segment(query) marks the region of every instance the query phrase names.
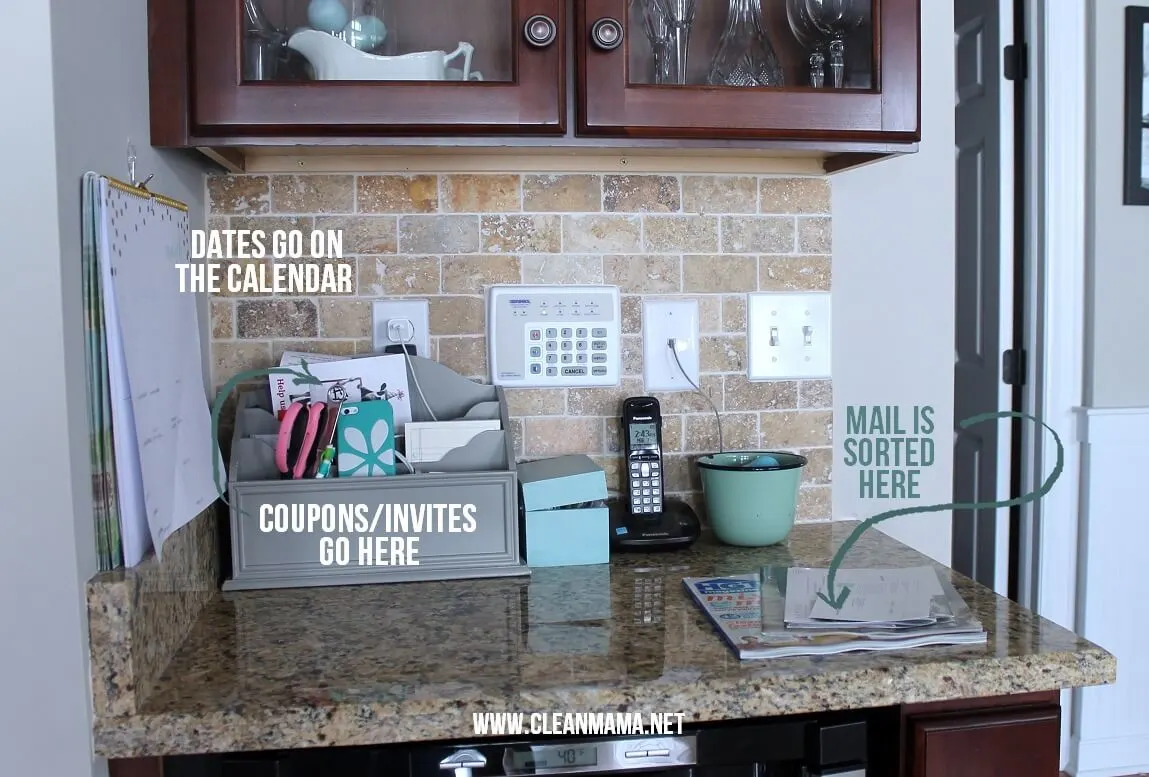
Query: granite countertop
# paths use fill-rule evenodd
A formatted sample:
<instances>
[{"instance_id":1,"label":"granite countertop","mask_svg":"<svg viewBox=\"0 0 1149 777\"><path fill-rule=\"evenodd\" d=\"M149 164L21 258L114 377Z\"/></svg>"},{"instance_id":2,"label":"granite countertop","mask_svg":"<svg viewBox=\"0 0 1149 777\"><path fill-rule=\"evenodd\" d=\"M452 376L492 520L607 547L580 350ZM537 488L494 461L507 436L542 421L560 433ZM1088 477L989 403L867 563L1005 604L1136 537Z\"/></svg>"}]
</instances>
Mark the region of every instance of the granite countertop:
<instances>
[{"instance_id":1,"label":"granite countertop","mask_svg":"<svg viewBox=\"0 0 1149 777\"><path fill-rule=\"evenodd\" d=\"M759 549L730 549L705 538L688 551L617 558L609 566L536 569L531 578L385 585L220 594L208 604L173 660L132 715L96 716L96 754L110 758L430 740L472 736L472 712L685 712L687 720L718 720L1022 693L1115 682L1116 659L1100 648L953 572L954 584L990 632L987 646L740 662L685 595L681 577L744 573L764 564L825 566L855 523L798 525L785 545ZM914 566L930 561L877 531L869 532L849 551L843 567ZM663 577L664 623L645 626L631 608L637 577Z\"/></svg>"}]
</instances>

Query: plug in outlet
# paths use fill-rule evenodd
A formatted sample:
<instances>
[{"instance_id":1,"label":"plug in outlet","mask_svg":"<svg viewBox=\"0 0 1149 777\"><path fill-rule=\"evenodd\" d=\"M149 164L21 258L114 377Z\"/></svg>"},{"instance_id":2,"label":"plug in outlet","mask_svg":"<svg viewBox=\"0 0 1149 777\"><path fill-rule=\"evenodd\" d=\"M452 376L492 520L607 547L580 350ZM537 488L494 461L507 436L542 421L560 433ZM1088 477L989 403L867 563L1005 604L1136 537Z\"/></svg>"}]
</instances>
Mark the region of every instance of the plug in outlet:
<instances>
[{"instance_id":1,"label":"plug in outlet","mask_svg":"<svg viewBox=\"0 0 1149 777\"><path fill-rule=\"evenodd\" d=\"M699 312L697 300L646 300L643 305L643 370L645 391L694 391L691 380L697 385L699 381ZM672 353L668 343L672 338L676 343L675 353ZM690 380L683 374L684 369Z\"/></svg>"},{"instance_id":2,"label":"plug in outlet","mask_svg":"<svg viewBox=\"0 0 1149 777\"><path fill-rule=\"evenodd\" d=\"M748 376L750 380L767 380L805 378L829 378L831 374L831 315L830 294L825 292L810 293L769 293L748 295Z\"/></svg>"},{"instance_id":3,"label":"plug in outlet","mask_svg":"<svg viewBox=\"0 0 1149 777\"><path fill-rule=\"evenodd\" d=\"M373 351L382 352L389 346L397 346L405 344L415 345L417 356L430 358L429 337L429 302L425 300L380 300L373 303Z\"/></svg>"}]
</instances>

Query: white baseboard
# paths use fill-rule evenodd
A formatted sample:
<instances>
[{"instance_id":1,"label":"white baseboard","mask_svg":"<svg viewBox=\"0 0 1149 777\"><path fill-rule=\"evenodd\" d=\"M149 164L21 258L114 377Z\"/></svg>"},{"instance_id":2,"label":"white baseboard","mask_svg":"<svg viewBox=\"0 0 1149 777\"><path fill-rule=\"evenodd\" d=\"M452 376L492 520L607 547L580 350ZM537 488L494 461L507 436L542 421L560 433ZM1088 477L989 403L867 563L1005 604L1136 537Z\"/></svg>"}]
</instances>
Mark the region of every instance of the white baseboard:
<instances>
[{"instance_id":1,"label":"white baseboard","mask_svg":"<svg viewBox=\"0 0 1149 777\"><path fill-rule=\"evenodd\" d=\"M1116 656L1118 681L1114 685L1080 689L1074 693L1076 708L1072 773L1078 776L1105 777L1149 771L1149 709L1144 700L1149 694L1149 657L1144 648L1145 624L1149 622L1149 602L1137 595L1140 571L1144 566L1144 550L1149 544L1149 523L1144 516L1146 478L1149 474L1149 408L1082 408L1078 429L1079 441L1083 444L1078 579L1078 632Z\"/></svg>"}]
</instances>

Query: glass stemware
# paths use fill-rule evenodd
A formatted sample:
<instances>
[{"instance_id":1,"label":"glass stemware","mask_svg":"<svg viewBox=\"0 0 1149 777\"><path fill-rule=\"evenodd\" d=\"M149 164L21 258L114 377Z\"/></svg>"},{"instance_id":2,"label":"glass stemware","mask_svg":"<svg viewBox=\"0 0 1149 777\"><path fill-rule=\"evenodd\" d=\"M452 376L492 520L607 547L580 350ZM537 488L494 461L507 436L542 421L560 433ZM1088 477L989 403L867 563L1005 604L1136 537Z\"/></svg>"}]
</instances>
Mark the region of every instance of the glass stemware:
<instances>
[{"instance_id":1,"label":"glass stemware","mask_svg":"<svg viewBox=\"0 0 1149 777\"><path fill-rule=\"evenodd\" d=\"M832 83L835 88L843 88L845 84L845 39L851 32L862 24L865 17L863 5L867 0L805 0L805 6L811 20L817 29L829 38L828 49Z\"/></svg>"},{"instance_id":2,"label":"glass stemware","mask_svg":"<svg viewBox=\"0 0 1149 777\"><path fill-rule=\"evenodd\" d=\"M783 71L775 50L763 26L762 11L760 0L729 0L727 26L714 57L708 77L708 84L718 86L757 87L779 87L784 85Z\"/></svg>"},{"instance_id":3,"label":"glass stemware","mask_svg":"<svg viewBox=\"0 0 1149 777\"><path fill-rule=\"evenodd\" d=\"M687 77L689 39L693 27L696 11L696 0L656 0L669 29L670 38L673 48L673 76L675 84L687 84Z\"/></svg>"},{"instance_id":4,"label":"glass stemware","mask_svg":"<svg viewBox=\"0 0 1149 777\"><path fill-rule=\"evenodd\" d=\"M825 87L825 38L814 24L806 8L805 0L786 0L786 13L791 30L796 40L808 54L809 83L811 87L820 88Z\"/></svg>"},{"instance_id":5,"label":"glass stemware","mask_svg":"<svg viewBox=\"0 0 1149 777\"><path fill-rule=\"evenodd\" d=\"M671 78L671 58L670 53L671 39L670 28L661 8L659 0L631 0L633 6L637 6L643 21L644 30L651 47L654 66L654 84L667 84Z\"/></svg>"}]
</instances>

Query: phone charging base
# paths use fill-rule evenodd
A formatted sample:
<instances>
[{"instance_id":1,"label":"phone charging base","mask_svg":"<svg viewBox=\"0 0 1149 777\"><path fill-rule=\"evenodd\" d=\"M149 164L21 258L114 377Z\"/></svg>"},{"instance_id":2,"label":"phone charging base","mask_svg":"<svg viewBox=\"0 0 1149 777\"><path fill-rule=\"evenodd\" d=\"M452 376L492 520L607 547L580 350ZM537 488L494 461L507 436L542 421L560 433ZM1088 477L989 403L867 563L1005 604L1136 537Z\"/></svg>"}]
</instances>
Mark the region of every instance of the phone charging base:
<instances>
[{"instance_id":1,"label":"phone charging base","mask_svg":"<svg viewBox=\"0 0 1149 777\"><path fill-rule=\"evenodd\" d=\"M608 502L611 552L649 552L675 550L689 547L697 540L701 532L700 521L690 505L680 500L665 498L662 513L643 515L631 514L625 501L613 499Z\"/></svg>"}]
</instances>

